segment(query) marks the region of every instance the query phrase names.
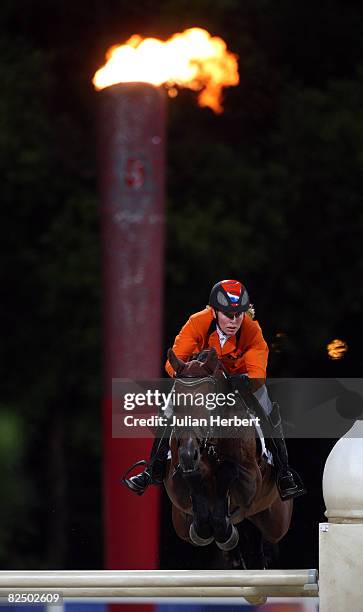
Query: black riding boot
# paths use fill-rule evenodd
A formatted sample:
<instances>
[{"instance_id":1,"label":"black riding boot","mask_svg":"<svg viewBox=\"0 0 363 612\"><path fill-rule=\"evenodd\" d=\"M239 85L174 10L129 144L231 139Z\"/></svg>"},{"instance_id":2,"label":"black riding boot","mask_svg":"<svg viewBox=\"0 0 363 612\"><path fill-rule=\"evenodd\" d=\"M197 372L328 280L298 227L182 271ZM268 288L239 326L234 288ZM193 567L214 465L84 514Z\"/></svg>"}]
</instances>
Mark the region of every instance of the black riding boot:
<instances>
[{"instance_id":1,"label":"black riding boot","mask_svg":"<svg viewBox=\"0 0 363 612\"><path fill-rule=\"evenodd\" d=\"M139 495L143 494L148 486L152 484L158 485L162 484L165 472L167 457L169 450L169 437L168 432L169 428L167 425L160 435L154 439L150 455L149 462L143 461L139 462L130 468L121 481L132 491ZM146 465L146 469L139 474L126 479L127 474L138 464L142 464Z\"/></svg>"},{"instance_id":2,"label":"black riding boot","mask_svg":"<svg viewBox=\"0 0 363 612\"><path fill-rule=\"evenodd\" d=\"M283 501L301 496L306 492L301 479L297 472L289 466L288 454L284 438L280 413L278 403L274 402L272 411L268 417L271 428L271 447L276 473L276 483L280 496Z\"/></svg>"}]
</instances>

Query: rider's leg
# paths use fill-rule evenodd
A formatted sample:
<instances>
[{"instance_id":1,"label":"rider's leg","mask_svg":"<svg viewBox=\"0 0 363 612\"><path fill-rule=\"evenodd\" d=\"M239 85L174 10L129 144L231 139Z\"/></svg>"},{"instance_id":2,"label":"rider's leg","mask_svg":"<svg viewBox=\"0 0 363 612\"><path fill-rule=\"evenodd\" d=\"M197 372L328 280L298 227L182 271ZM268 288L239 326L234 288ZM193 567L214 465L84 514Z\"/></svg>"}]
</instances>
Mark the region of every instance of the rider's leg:
<instances>
[{"instance_id":1,"label":"rider's leg","mask_svg":"<svg viewBox=\"0 0 363 612\"><path fill-rule=\"evenodd\" d=\"M289 466L288 453L284 436L278 402L272 403L268 395L266 386L263 385L253 393L263 410L270 429L271 443L271 449L273 456L274 464L276 471L276 483L282 500L285 500L300 496L306 492L302 483L300 476Z\"/></svg>"},{"instance_id":2,"label":"rider's leg","mask_svg":"<svg viewBox=\"0 0 363 612\"><path fill-rule=\"evenodd\" d=\"M162 484L165 473L166 462L169 450L169 445L170 427L168 424L157 428L156 435L152 447L148 464L145 470L139 474L131 477L123 479L124 484L131 490L137 494L142 495L150 484Z\"/></svg>"},{"instance_id":3,"label":"rider's leg","mask_svg":"<svg viewBox=\"0 0 363 612\"><path fill-rule=\"evenodd\" d=\"M300 477L289 465L287 447L284 439L281 419L278 405L276 402L272 403L268 395L266 385L260 384L253 394L257 401L254 403L253 407L258 417L261 417L262 423L262 428L266 436L271 439L271 446L276 474L276 482L281 498L285 500L299 496L306 493ZM249 381L246 376L231 376L232 387L240 392L242 397L246 397L246 388L253 388L258 381L253 379Z\"/></svg>"}]
</instances>

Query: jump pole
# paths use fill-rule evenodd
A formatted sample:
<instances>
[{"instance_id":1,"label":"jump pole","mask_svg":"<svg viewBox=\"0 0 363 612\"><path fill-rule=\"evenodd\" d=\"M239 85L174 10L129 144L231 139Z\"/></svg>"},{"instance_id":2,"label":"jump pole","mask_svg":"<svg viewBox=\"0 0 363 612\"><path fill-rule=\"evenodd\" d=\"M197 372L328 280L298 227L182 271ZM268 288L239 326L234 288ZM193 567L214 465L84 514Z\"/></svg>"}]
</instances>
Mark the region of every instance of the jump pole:
<instances>
[{"instance_id":1,"label":"jump pole","mask_svg":"<svg viewBox=\"0 0 363 612\"><path fill-rule=\"evenodd\" d=\"M255 571L251 570L175 571L171 570L123 571L92 570L90 571L4 571L0 573L0 596L6 594L11 589L17 592L27 592L31 589L57 591L67 598L98 598L113 597L126 598L155 597L155 599L176 597L180 598L201 597L211 598L216 597L230 598L258 596L279 597L315 597L317 593L317 570L275 570Z\"/></svg>"}]
</instances>

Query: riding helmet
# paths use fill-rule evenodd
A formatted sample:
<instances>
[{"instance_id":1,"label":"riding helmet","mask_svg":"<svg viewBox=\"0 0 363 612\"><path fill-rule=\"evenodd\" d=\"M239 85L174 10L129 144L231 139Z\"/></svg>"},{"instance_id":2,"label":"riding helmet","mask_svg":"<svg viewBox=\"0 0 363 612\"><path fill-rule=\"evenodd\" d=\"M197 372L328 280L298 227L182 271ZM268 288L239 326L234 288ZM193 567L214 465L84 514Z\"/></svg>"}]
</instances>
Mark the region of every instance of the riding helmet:
<instances>
[{"instance_id":1,"label":"riding helmet","mask_svg":"<svg viewBox=\"0 0 363 612\"><path fill-rule=\"evenodd\" d=\"M209 305L218 310L226 314L239 314L248 310L250 303L247 291L243 284L235 280L222 280L214 285L211 291L209 301Z\"/></svg>"}]
</instances>

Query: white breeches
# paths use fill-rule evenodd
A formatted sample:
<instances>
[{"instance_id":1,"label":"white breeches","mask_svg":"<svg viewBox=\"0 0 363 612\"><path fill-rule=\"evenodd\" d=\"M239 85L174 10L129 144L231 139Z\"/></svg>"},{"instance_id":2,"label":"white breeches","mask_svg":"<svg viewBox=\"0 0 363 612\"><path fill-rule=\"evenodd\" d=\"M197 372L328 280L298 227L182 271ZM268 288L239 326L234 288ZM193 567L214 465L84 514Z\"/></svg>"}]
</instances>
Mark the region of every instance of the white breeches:
<instances>
[{"instance_id":1,"label":"white breeches","mask_svg":"<svg viewBox=\"0 0 363 612\"><path fill-rule=\"evenodd\" d=\"M272 410L272 404L267 391L266 385L261 386L258 390L254 392L254 395L259 402L264 411L266 415L270 414Z\"/></svg>"}]
</instances>

